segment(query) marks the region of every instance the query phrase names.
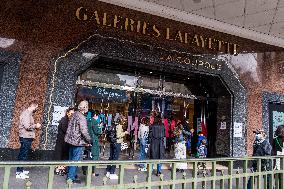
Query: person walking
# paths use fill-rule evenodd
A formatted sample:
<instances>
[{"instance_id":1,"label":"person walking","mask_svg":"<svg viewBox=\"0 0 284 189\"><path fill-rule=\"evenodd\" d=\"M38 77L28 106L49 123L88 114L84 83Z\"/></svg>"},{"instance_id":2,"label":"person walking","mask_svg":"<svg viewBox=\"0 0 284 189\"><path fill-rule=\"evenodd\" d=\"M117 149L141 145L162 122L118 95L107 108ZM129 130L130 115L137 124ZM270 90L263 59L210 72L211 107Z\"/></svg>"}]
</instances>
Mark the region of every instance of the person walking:
<instances>
[{"instance_id":1,"label":"person walking","mask_svg":"<svg viewBox=\"0 0 284 189\"><path fill-rule=\"evenodd\" d=\"M83 150L84 146L89 146L92 142L92 140L88 132L87 121L85 116L84 115L88 110L88 102L86 101L82 101L78 106L78 111L75 112L72 116L68 124L68 126L65 137L65 142L69 144L69 160L76 161L82 160ZM77 173L77 167L75 166L69 166L68 169L67 180L71 179L73 183L81 183L81 182L77 177L76 179Z\"/></svg>"},{"instance_id":2,"label":"person walking","mask_svg":"<svg viewBox=\"0 0 284 189\"><path fill-rule=\"evenodd\" d=\"M154 121L152 125L149 130L149 140L150 146L149 153L150 159L164 159L165 153L165 141L164 143L165 137L165 128L161 120L161 116L159 113L155 112L154 113ZM161 173L161 164L157 164L157 171L156 175L159 176Z\"/></svg>"},{"instance_id":3,"label":"person walking","mask_svg":"<svg viewBox=\"0 0 284 189\"><path fill-rule=\"evenodd\" d=\"M55 160L68 160L69 158L68 156L69 152L69 148L68 144L64 141L65 135L68 127L68 123L70 119L73 114L75 109L73 108L68 108L64 117L59 121L57 137L55 148L53 156L54 161ZM55 169L55 173L62 176L66 174L66 167L64 166L57 166Z\"/></svg>"},{"instance_id":4,"label":"person walking","mask_svg":"<svg viewBox=\"0 0 284 189\"><path fill-rule=\"evenodd\" d=\"M28 160L28 154L31 149L31 146L33 141L35 137L35 130L41 128L41 124L40 123L36 123L34 122L33 113L37 110L38 106L39 105L35 103L31 103L31 105L20 114L19 129L19 135L20 145L21 143L20 151L18 157L18 161L24 161ZM25 179L29 178L28 173L29 175L29 171L24 170L23 167L17 167L16 172L16 178L19 179Z\"/></svg>"}]
</instances>

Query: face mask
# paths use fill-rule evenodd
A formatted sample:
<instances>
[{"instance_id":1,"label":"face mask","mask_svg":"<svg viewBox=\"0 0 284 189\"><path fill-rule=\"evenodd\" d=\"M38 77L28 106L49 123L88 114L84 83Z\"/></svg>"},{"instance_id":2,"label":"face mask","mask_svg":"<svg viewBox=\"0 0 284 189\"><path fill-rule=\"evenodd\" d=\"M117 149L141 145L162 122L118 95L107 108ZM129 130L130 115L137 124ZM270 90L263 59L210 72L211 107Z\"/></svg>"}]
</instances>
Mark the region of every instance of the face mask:
<instances>
[{"instance_id":1,"label":"face mask","mask_svg":"<svg viewBox=\"0 0 284 189\"><path fill-rule=\"evenodd\" d=\"M261 140L263 138L261 134L256 134L256 140Z\"/></svg>"}]
</instances>

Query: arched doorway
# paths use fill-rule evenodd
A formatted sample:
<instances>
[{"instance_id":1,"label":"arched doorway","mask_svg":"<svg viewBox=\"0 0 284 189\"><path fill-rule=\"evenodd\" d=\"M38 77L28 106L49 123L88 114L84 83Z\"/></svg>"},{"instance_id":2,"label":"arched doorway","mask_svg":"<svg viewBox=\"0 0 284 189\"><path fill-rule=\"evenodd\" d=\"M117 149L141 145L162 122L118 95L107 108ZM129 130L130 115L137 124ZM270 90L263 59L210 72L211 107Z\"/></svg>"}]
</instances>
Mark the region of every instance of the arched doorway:
<instances>
[{"instance_id":1,"label":"arched doorway","mask_svg":"<svg viewBox=\"0 0 284 189\"><path fill-rule=\"evenodd\" d=\"M199 56L167 50L159 47L152 47L148 45L140 44L113 38L104 37L100 35L94 35L92 38L83 44L69 55L57 61L56 72L52 71L49 86L49 91L47 92L46 119L52 119L51 114L53 106L69 106L75 103L76 99L77 85L78 76L93 66L99 66L101 63L105 69L109 64L112 70L115 66L124 69L122 65L127 67L129 73L146 72L150 73L155 71L156 75L181 81L190 81L186 85L193 95L212 101L207 109L215 109L211 120L214 124L216 129L211 131L216 133L212 139L213 143L211 148L216 147L214 154L220 156L244 156L246 153L245 127L246 129L246 95L245 90L238 79L225 61L219 60L212 56ZM56 131L56 127L49 126L46 130L48 134L47 137L42 137L42 143L46 144L46 149L52 149L54 138ZM242 126L241 131L242 136L234 137L233 123L237 123ZM199 117L197 112L201 112L197 107L195 116ZM221 122L227 126L221 128ZM196 104L203 103L197 101ZM53 102L51 107L49 102Z\"/></svg>"}]
</instances>

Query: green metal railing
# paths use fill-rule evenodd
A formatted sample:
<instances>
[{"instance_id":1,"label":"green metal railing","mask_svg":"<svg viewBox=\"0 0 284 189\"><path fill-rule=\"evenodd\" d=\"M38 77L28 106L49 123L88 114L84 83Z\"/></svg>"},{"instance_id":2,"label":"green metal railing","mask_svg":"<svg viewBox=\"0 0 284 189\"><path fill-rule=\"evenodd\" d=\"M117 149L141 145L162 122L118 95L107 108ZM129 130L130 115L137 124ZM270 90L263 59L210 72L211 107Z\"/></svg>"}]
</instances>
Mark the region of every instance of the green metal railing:
<instances>
[{"instance_id":1,"label":"green metal railing","mask_svg":"<svg viewBox=\"0 0 284 189\"><path fill-rule=\"evenodd\" d=\"M103 161L55 162L0 162L0 172L3 171L2 186L3 189L9 189L11 184L15 178L15 169L17 166L28 167L32 170L39 169L42 174L41 179L46 175L46 186L40 187L49 189L58 188L103 189L118 189L157 188L161 189L165 188L176 189L196 189L200 188L213 189L248 189L248 181L251 180L250 185L250 189L284 189L284 171L283 167L284 163L284 156L270 157L225 158L215 159L188 159L183 161L175 160L158 160L136 161ZM76 185L69 181L59 184L55 180L54 168L59 165L66 165L64 166L74 165L79 167L84 166L88 167L84 182L80 185ZM102 169L108 165L116 165L119 179L115 181L111 181L105 177L92 177L92 166L96 166L97 169ZM31 178L24 181L24 185L19 188L35 189L34 184L39 181ZM151 169L158 163L163 164L165 168L162 170L162 174L157 176L153 173L156 171ZM133 169L134 165L143 164L147 165L147 172L140 172ZM270 165L275 164L276 160L281 163L278 169L271 167L266 170L262 167L265 161ZM176 170L178 163L187 163L188 169L183 172L178 172ZM253 162L255 162L255 170L250 169Z\"/></svg>"}]
</instances>

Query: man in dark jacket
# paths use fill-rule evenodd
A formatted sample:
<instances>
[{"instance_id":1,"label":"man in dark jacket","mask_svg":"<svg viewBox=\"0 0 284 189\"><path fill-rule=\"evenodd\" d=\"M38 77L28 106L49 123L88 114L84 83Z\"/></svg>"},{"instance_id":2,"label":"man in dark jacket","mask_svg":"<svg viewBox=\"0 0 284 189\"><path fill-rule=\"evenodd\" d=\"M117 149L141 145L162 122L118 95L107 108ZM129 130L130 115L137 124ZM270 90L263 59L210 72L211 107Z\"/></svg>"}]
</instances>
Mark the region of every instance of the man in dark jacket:
<instances>
[{"instance_id":1,"label":"man in dark jacket","mask_svg":"<svg viewBox=\"0 0 284 189\"><path fill-rule=\"evenodd\" d=\"M84 115L88 110L88 102L86 101L82 101L78 106L79 111L76 111L70 119L65 137L65 142L69 144L69 160L76 161L78 161L82 159L83 151L84 146L89 146L92 142L92 140L88 132L87 121L85 116ZM68 166L68 171L67 180L70 179L75 183L81 183L81 181L77 179L76 180L77 167L75 166L70 166L69 168Z\"/></svg>"},{"instance_id":2,"label":"man in dark jacket","mask_svg":"<svg viewBox=\"0 0 284 189\"><path fill-rule=\"evenodd\" d=\"M150 159L164 159L165 153L165 142L164 144L165 136L165 128L162 123L161 121L161 117L159 113L154 113L154 122L152 126L150 126L149 137L150 148L149 151L150 155ZM161 173L161 164L158 164L157 167L157 175L158 177Z\"/></svg>"},{"instance_id":3,"label":"man in dark jacket","mask_svg":"<svg viewBox=\"0 0 284 189\"><path fill-rule=\"evenodd\" d=\"M68 144L64 141L65 135L68 127L68 123L70 119L74 112L74 108L69 108L66 110L66 114L64 117L63 116L59 122L57 136L57 138L54 152L53 157L54 160L68 160L69 158L69 148ZM57 166L55 170L56 174L64 175L66 172L66 170L64 166Z\"/></svg>"},{"instance_id":4,"label":"man in dark jacket","mask_svg":"<svg viewBox=\"0 0 284 189\"><path fill-rule=\"evenodd\" d=\"M267 136L264 130L256 130L258 131L254 131L255 135L255 140L253 146L253 156L269 156L271 155L272 147L269 142L266 138ZM271 160L266 159L262 159L261 162L261 170L257 170L257 162L258 161L254 160L252 166L253 171L259 171L257 172L264 171L269 171L272 169L272 165ZM250 178L247 185L247 189L251 189L251 185L252 179ZM267 181L268 189L269 187L269 181L271 180L269 175L268 174Z\"/></svg>"}]
</instances>

